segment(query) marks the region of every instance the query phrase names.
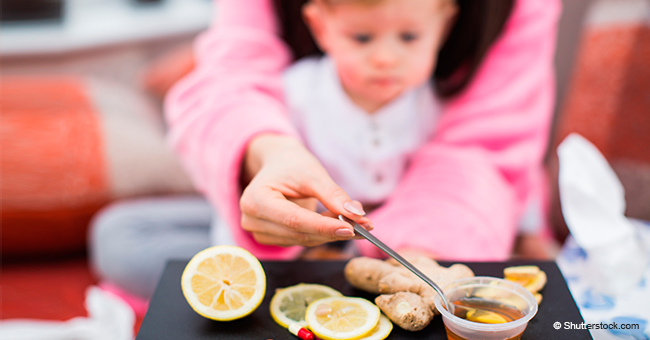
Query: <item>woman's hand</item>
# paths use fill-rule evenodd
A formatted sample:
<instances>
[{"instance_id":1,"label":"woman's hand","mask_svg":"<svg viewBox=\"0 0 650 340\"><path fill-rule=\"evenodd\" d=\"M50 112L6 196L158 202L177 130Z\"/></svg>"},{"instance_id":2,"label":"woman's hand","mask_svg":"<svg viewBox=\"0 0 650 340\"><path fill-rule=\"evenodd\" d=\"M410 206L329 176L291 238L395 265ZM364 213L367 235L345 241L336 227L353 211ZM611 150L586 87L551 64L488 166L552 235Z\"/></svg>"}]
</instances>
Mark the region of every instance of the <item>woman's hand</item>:
<instances>
[{"instance_id":1,"label":"woman's hand","mask_svg":"<svg viewBox=\"0 0 650 340\"><path fill-rule=\"evenodd\" d=\"M251 232L256 241L262 244L285 246L296 245L313 246L333 241L353 238L354 234L352 226L336 218L340 213L362 225L368 230L372 229L369 218L363 217L365 213L360 203L352 200L339 186L335 184L319 161L304 147L300 141L292 137L270 134L263 134L251 139L245 156L243 174L244 180L251 179L243 192L240 203L242 214L241 224L244 229ZM318 200L329 210L322 214L315 213Z\"/></svg>"}]
</instances>

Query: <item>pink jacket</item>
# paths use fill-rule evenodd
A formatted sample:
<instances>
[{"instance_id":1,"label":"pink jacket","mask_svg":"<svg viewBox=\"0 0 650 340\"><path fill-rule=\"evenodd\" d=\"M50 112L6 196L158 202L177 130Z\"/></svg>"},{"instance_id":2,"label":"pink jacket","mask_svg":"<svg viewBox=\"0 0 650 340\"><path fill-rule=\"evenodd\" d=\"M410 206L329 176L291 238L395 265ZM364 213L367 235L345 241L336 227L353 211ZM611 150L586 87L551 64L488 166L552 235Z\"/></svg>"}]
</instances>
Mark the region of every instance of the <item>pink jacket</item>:
<instances>
[{"instance_id":1,"label":"pink jacket","mask_svg":"<svg viewBox=\"0 0 650 340\"><path fill-rule=\"evenodd\" d=\"M375 226L374 235L396 249L407 247L427 249L444 259L463 260L505 260L511 252L517 230L517 225L526 201L537 184L548 139L554 100L553 60L560 4L558 0L518 0L501 36L491 48L473 80L462 94L446 103L435 137L416 153L402 182L389 200L369 215ZM166 98L166 113L170 128L170 139L198 188L203 192L230 226L236 242L261 259L292 259L301 251L301 247L260 246L240 225L239 199L241 194L239 179L242 158L249 140L264 131L297 136L287 116L283 102L281 73L291 60L288 48L278 36L271 0L220 0L214 25L197 40L195 45L196 69L175 85ZM359 241L360 252L369 256L380 256L380 252L366 241Z\"/></svg>"}]
</instances>

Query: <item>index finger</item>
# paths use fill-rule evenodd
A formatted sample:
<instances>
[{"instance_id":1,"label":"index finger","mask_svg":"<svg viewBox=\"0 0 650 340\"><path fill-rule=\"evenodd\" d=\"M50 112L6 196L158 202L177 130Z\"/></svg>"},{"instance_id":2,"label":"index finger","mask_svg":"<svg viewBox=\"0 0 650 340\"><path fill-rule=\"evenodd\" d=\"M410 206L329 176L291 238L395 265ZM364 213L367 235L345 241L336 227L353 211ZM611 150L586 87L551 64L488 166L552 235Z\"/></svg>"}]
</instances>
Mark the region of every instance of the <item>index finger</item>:
<instances>
[{"instance_id":1,"label":"index finger","mask_svg":"<svg viewBox=\"0 0 650 340\"><path fill-rule=\"evenodd\" d=\"M311 180L303 189L306 194L316 197L326 208L337 216L340 214L345 216L356 222L368 224L369 220L365 216L365 212L360 202L356 201L353 201L345 191L333 181L326 173L324 176L316 177Z\"/></svg>"},{"instance_id":2,"label":"index finger","mask_svg":"<svg viewBox=\"0 0 650 340\"><path fill-rule=\"evenodd\" d=\"M265 204L260 206L257 217L279 224L283 225L296 232L307 233L330 237L334 239L348 239L354 236L353 227L349 224L334 218L323 216L310 210L303 208L296 204L288 200L280 193L271 189L273 193L266 197L273 197Z\"/></svg>"}]
</instances>

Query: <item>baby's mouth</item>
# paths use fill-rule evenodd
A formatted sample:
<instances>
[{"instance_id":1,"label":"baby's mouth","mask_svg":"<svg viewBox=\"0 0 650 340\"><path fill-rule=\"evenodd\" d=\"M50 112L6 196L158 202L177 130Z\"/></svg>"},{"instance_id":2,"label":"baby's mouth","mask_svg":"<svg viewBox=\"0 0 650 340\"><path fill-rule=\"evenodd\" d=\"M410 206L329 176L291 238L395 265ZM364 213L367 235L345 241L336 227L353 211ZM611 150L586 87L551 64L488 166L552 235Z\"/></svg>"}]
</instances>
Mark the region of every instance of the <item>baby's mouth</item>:
<instances>
[{"instance_id":1,"label":"baby's mouth","mask_svg":"<svg viewBox=\"0 0 650 340\"><path fill-rule=\"evenodd\" d=\"M397 78L391 77L378 77L374 78L371 78L370 83L371 81L371 84L383 87L391 86L397 84Z\"/></svg>"}]
</instances>

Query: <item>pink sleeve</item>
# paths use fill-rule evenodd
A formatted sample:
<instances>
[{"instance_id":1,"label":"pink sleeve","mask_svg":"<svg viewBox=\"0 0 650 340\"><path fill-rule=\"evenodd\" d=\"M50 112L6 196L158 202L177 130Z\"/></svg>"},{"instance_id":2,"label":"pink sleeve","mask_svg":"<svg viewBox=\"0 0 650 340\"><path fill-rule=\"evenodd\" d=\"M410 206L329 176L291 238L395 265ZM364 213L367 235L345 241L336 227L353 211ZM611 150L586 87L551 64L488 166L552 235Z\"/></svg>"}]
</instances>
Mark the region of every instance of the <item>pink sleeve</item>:
<instances>
[{"instance_id":1,"label":"pink sleeve","mask_svg":"<svg viewBox=\"0 0 650 340\"><path fill-rule=\"evenodd\" d=\"M197 39L195 46L196 66L194 70L171 89L165 101L165 110L170 129L169 140L180 156L195 184L207 197L230 227L235 241L258 257L266 259L283 259L296 257L301 247L289 247L263 246L254 241L251 235L241 228L239 202L241 191L239 181L242 158L249 140L261 132L272 132L290 135L297 135L286 115L284 107L280 74L290 61L288 49L278 37L271 0L221 0L214 3L217 10L214 25Z\"/></svg>"},{"instance_id":2,"label":"pink sleeve","mask_svg":"<svg viewBox=\"0 0 650 340\"><path fill-rule=\"evenodd\" d=\"M511 16L501 36L492 47L466 91L448 103L442 116L435 136L414 157L405 177L389 201L370 215L378 237L397 249L409 247L429 250L443 259L458 260L503 260L509 257L517 230L517 224L535 177L542 165L542 160L547 144L554 103L554 80L553 61L560 4L558 0L521 0L516 2ZM362 253L371 256L380 256L376 249L366 241L359 241Z\"/></svg>"}]
</instances>

